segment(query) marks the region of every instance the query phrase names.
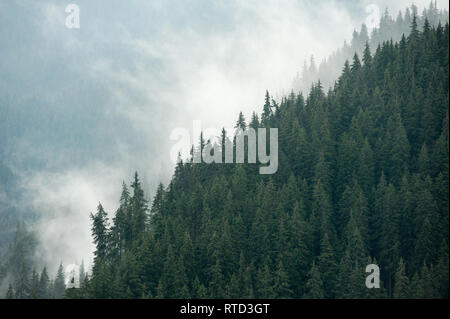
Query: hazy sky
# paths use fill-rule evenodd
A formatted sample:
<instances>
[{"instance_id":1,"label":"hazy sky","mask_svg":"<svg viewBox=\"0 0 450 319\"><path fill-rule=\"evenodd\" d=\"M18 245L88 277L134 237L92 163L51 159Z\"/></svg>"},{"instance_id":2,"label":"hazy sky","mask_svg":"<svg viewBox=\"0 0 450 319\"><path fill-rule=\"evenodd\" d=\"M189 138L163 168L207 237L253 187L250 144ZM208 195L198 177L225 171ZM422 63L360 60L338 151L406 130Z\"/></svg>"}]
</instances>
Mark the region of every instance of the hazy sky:
<instances>
[{"instance_id":1,"label":"hazy sky","mask_svg":"<svg viewBox=\"0 0 450 319\"><path fill-rule=\"evenodd\" d=\"M0 90L25 100L31 99L62 114L70 111L88 118L97 111L102 120L92 139L104 138L105 142L100 150L88 148L94 155L74 163L73 156L79 152L86 152L83 146L33 147L35 143L23 136L13 148L19 163L25 156L44 159L50 169L22 171L23 186L29 200L28 206L43 213L38 229L45 246L45 253L57 264L61 259L66 264L90 259L92 248L90 232L89 212L94 211L100 200L111 214L117 207L122 179L129 181L135 169L141 173L146 190L151 194L157 182L167 183L172 173L170 132L177 127L192 129L192 120L201 120L204 127L232 127L240 110L248 119L252 111L261 112L265 90L269 90L276 98L289 92L293 77L312 54L319 61L350 39L354 29L367 19L366 7L371 4L378 5L382 13L387 5L393 16L410 4L408 0L350 1L238 0L198 1L190 0L168 1L120 0L96 1L16 0L0 2ZM67 29L65 8L71 1L80 7L80 29ZM78 125L74 130L89 137L89 125L81 129ZM420 13L430 1L415 1ZM448 1L437 1L439 8L448 8Z\"/></svg>"}]
</instances>

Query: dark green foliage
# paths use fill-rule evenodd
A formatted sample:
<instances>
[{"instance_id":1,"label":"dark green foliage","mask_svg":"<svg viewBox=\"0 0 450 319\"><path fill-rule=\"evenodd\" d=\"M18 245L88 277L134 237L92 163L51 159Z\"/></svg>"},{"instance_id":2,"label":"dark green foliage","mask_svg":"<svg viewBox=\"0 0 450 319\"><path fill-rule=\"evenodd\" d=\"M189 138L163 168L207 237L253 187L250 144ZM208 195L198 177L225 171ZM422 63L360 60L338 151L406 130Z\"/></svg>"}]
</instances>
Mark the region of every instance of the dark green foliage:
<instances>
[{"instance_id":1,"label":"dark green foliage","mask_svg":"<svg viewBox=\"0 0 450 319\"><path fill-rule=\"evenodd\" d=\"M38 292L38 296L43 299L47 299L51 297L50 290L50 280L47 271L48 270L44 267L40 276Z\"/></svg>"},{"instance_id":2,"label":"dark green foliage","mask_svg":"<svg viewBox=\"0 0 450 319\"><path fill-rule=\"evenodd\" d=\"M106 258L108 245L108 219L107 214L100 203L97 208L97 212L94 216L92 212L90 216L92 221L92 233L94 241L96 248L95 255L97 259L101 261Z\"/></svg>"},{"instance_id":3,"label":"dark green foliage","mask_svg":"<svg viewBox=\"0 0 450 319\"><path fill-rule=\"evenodd\" d=\"M259 175L256 166L248 163L232 165L178 163L168 188L159 184L148 215L147 204L137 173L131 185L133 194L124 185L119 207L110 227L102 207L92 217L96 256L92 274L81 289L84 296L95 298L350 298L448 298L448 69L448 26L421 25L412 17L412 34L396 43L392 41L381 43L372 55L363 31L360 45L362 60L356 55L351 63L346 63L334 88L325 93L320 82L314 84L308 96L292 94L275 104L267 91L261 121L254 113L249 126L255 128L261 126L279 128L279 172L272 176ZM365 288L366 266L371 263L379 264L381 272L381 289ZM241 112L235 126L241 128L248 127ZM26 291L27 284L23 281L13 292ZM222 133L222 145L234 136L228 137ZM205 142L202 137L195 151L203 147Z\"/></svg>"},{"instance_id":4,"label":"dark green foliage","mask_svg":"<svg viewBox=\"0 0 450 319\"><path fill-rule=\"evenodd\" d=\"M63 266L64 265L60 264L53 285L53 297L57 299L60 299L64 297L65 293L65 287L66 289L65 282L65 278Z\"/></svg>"},{"instance_id":5,"label":"dark green foliage","mask_svg":"<svg viewBox=\"0 0 450 319\"><path fill-rule=\"evenodd\" d=\"M240 112L239 115L238 119L236 123L235 128L240 129L244 131L246 130L247 126L245 119L245 118L242 112ZM257 119L257 118L252 120L256 122L252 124L258 124L256 123Z\"/></svg>"},{"instance_id":6,"label":"dark green foliage","mask_svg":"<svg viewBox=\"0 0 450 319\"><path fill-rule=\"evenodd\" d=\"M399 299L406 299L411 296L409 296L409 280L407 276L406 277L405 266L402 258L400 260L397 271L395 274L395 281L394 298Z\"/></svg>"},{"instance_id":7,"label":"dark green foliage","mask_svg":"<svg viewBox=\"0 0 450 319\"><path fill-rule=\"evenodd\" d=\"M412 38L416 40L420 39L420 29L425 28L426 24L429 31L433 27L437 28L440 22L443 25L448 22L448 11L438 9L434 1L430 1L430 6L419 16L417 7L413 5L402 12L398 12L398 16L391 16L388 10L381 16L379 27L373 29L370 36L366 25L362 24L359 32L354 30L352 39L350 43L346 43L318 65L317 65L312 57L309 66L306 62L302 71L298 74L293 83L294 89L298 91L307 92L311 87L311 83L320 79L325 88L332 86L341 73L341 68L347 59L350 63L356 52L362 60L362 64L368 67L372 67L372 59L371 55L376 52L376 48L381 45L386 41L400 41L404 35L408 36L412 31ZM367 72L363 77L368 80L369 89L373 84L376 78L374 72ZM444 51L438 49L440 58L444 60L449 57L446 57ZM430 45L435 44L434 39L426 42ZM441 29L440 35L444 35Z\"/></svg>"},{"instance_id":8,"label":"dark green foliage","mask_svg":"<svg viewBox=\"0 0 450 319\"><path fill-rule=\"evenodd\" d=\"M323 282L320 275L320 272L314 262L313 264L310 271L308 275L308 280L306 284L307 291L308 291L305 297L309 299L322 299L325 297L325 293L323 287Z\"/></svg>"}]
</instances>

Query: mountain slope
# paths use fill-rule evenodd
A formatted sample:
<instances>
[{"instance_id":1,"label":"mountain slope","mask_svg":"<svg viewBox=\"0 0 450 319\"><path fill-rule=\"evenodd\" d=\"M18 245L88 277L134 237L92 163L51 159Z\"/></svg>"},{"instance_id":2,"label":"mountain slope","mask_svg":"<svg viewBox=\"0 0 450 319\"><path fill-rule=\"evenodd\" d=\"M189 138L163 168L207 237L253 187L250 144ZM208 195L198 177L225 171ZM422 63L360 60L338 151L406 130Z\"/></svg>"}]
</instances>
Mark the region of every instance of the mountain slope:
<instances>
[{"instance_id":1,"label":"mountain slope","mask_svg":"<svg viewBox=\"0 0 450 319\"><path fill-rule=\"evenodd\" d=\"M448 49L449 25L432 27L426 22L420 31L414 18L410 35L396 43L392 41L383 43L372 57L368 46L360 59L356 54L351 63L345 63L341 76L333 89L325 93L320 83L315 84L307 97L291 94L278 104L271 102L268 93L261 122L255 114L250 123L251 127L271 127L279 129L279 169L273 176L260 175L256 164L199 164L180 162L168 187L160 186L151 204L146 199L137 173L131 184L131 190L124 184L119 208L110 222L101 204L92 218L92 231L96 249L92 275L82 283L81 289L67 289L66 296L70 298L322 298L448 298L448 86L449 82ZM366 264L380 265L382 289L365 288Z\"/></svg>"},{"instance_id":2,"label":"mountain slope","mask_svg":"<svg viewBox=\"0 0 450 319\"><path fill-rule=\"evenodd\" d=\"M302 71L295 78L292 86L295 92L301 91L305 94L310 90L312 82L316 82L320 79L325 89L332 87L341 74L341 67L347 59L351 59L356 51L360 55L363 53L366 42L369 42L370 48L375 49L385 41L393 40L395 42L400 41L403 34L409 35L411 23L414 15L417 15L417 25L422 28L426 19L429 21L430 25L437 27L439 23L445 24L448 20L448 10L439 10L435 3L430 2L430 6L419 15L417 6L413 5L405 10L404 12L400 11L395 18L390 15L387 8L381 17L379 25L370 32L364 23L358 33L355 29L350 43L346 43L326 59L320 62L318 67L312 56L310 63L305 62Z\"/></svg>"},{"instance_id":3,"label":"mountain slope","mask_svg":"<svg viewBox=\"0 0 450 319\"><path fill-rule=\"evenodd\" d=\"M347 62L336 86L325 95L320 83L315 84L307 97L292 95L282 100L262 123L252 120L253 125L279 128L280 162L278 172L272 176L257 175L257 164L232 165L179 163L169 187L159 187L150 210L150 224L145 224L146 203L136 174L131 195L125 187L112 227L108 228L102 207L94 217L93 232L97 247L93 276L82 290L68 292L71 297L164 297L169 298L200 297L317 298L448 297L448 24L434 28L426 21L421 32L413 18L411 34L397 43L384 42L372 58L367 47L361 61L356 54L351 64ZM383 288L370 290L365 287L365 266L371 263L380 265Z\"/></svg>"}]
</instances>

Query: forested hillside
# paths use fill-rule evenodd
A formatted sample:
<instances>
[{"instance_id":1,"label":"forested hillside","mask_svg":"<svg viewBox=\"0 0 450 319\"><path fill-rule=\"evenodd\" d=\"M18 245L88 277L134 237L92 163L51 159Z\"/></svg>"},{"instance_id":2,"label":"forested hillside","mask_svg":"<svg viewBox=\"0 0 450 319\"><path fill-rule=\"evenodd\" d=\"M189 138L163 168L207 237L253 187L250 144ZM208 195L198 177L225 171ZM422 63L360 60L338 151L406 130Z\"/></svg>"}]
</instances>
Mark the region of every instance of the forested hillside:
<instances>
[{"instance_id":1,"label":"forested hillside","mask_svg":"<svg viewBox=\"0 0 450 319\"><path fill-rule=\"evenodd\" d=\"M38 241L35 233L27 229L26 225L21 221L15 229L13 242L9 246L4 258L1 259L0 268L0 289L4 295L3 297L10 299L37 299L64 298L66 287L64 269L61 264L54 278L45 267L37 267L44 262L39 254ZM82 279L85 274L82 265L80 274Z\"/></svg>"},{"instance_id":2,"label":"forested hillside","mask_svg":"<svg viewBox=\"0 0 450 319\"><path fill-rule=\"evenodd\" d=\"M110 224L101 205L92 217L94 240L97 246L93 275L81 289L68 292L71 297L115 298L148 297L155 298L214 297L249 298L404 298L409 297L438 298L448 296L448 24L434 28L426 20L422 31L413 17L410 35L396 43L386 42L377 48L373 58L367 45L362 57L345 64L342 74L333 90L325 93L320 82L315 84L307 97L293 94L283 99L280 105L271 104L268 93L261 120L254 114L249 126L279 128L280 161L278 172L272 176L258 175L257 166L250 164L232 165L179 163L168 187L160 186L149 208L136 174L130 190L124 185L119 208ZM365 287L365 266L371 263L380 265L383 288L370 290Z\"/></svg>"},{"instance_id":3,"label":"forested hillside","mask_svg":"<svg viewBox=\"0 0 450 319\"><path fill-rule=\"evenodd\" d=\"M315 83L307 96L292 94L276 104L267 92L261 116L255 115L246 123L239 117L237 126L279 128L279 168L275 175L260 175L256 164L195 164L190 161L178 162L173 178L167 187L160 185L152 202L147 201L137 173L129 187L124 183L119 207L110 221L101 204L91 217L93 238L96 248L92 274L84 279L80 289L66 289L67 298L432 298L448 298L448 96L449 76L448 23L433 28L427 20L420 29L414 15L408 37L403 36L399 42L386 42L374 49L373 56L367 44L361 57L357 55L343 66L342 74L333 89L325 92L320 82ZM367 289L365 285L365 266L372 263L380 265L382 289ZM9 296L16 296L11 286ZM206 144L202 139L197 150ZM222 135L222 147L227 137Z\"/></svg>"},{"instance_id":4,"label":"forested hillside","mask_svg":"<svg viewBox=\"0 0 450 319\"><path fill-rule=\"evenodd\" d=\"M334 85L334 83L341 73L342 66L347 59L351 59L355 52L362 55L367 41L371 48L375 48L385 41L393 40L395 43L401 40L402 35L409 35L411 23L414 16L416 16L418 27L422 28L426 18L432 26L437 27L439 23L445 24L448 20L448 11L444 9L439 10L436 3L431 1L428 8L424 9L420 16L418 13L418 7L413 4L403 12L400 11L395 17L391 16L387 7L382 15L378 26L371 31L368 30L368 26L364 23L359 31L354 31L350 43L346 43L326 59L322 61L315 61L313 56L308 63L305 62L301 71L294 80L293 85L294 90L308 93L311 88L311 83L320 80L326 90ZM316 66L316 62L321 62L317 65Z\"/></svg>"}]
</instances>

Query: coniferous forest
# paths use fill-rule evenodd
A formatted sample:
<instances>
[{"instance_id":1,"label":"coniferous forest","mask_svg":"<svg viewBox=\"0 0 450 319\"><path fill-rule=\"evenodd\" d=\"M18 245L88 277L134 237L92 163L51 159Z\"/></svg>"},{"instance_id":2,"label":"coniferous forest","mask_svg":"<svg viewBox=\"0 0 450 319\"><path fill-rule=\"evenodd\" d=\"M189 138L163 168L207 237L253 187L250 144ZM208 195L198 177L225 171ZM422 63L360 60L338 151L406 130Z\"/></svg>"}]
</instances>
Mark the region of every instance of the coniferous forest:
<instances>
[{"instance_id":1,"label":"coniferous forest","mask_svg":"<svg viewBox=\"0 0 450 319\"><path fill-rule=\"evenodd\" d=\"M390 40L371 48L367 41L362 52L343 64L340 77L328 91L320 81L313 84L308 94L293 92L277 103L267 91L261 113L247 119L237 114L236 128L278 128L279 144L279 169L274 175L260 175L255 164L216 164L194 163L192 159L179 160L169 185L160 184L153 198L147 198L137 172L123 185L116 212L106 212L101 203L91 215L91 233L96 247L92 273L81 272L79 288L65 288L62 266L52 281L44 268L40 274L25 269L9 287L6 298L251 298L338 299L367 298L449 298L449 114L449 23L432 25L426 18L420 26L415 15L411 18L410 31L398 41ZM379 265L381 282L379 289L367 289L365 282L369 263ZM16 234L15 244L32 249L33 237L20 226ZM191 153L201 153L209 142L201 136ZM224 130L220 139L223 158L226 142L236 140ZM13 254L8 268L18 268Z\"/></svg>"},{"instance_id":2,"label":"coniferous forest","mask_svg":"<svg viewBox=\"0 0 450 319\"><path fill-rule=\"evenodd\" d=\"M254 164L195 164L190 161L179 161L169 186L160 185L152 202L146 200L137 173L129 186L124 183L119 207L110 221L101 204L91 217L93 238L97 247L92 275L84 281L81 289L67 290L67 297L75 298L448 298L448 34L448 24L434 28L426 21L421 31L413 18L410 35L397 42L385 42L373 51L367 45L362 56L357 55L343 66L342 74L332 90L325 93L320 82L314 84L308 96L292 94L276 104L267 92L261 117L254 113L248 123L240 117L237 127L279 127L280 162L278 172L272 176L259 175ZM382 288L369 290L365 286L365 266L372 263L380 265ZM207 143L201 139L197 151Z\"/></svg>"},{"instance_id":3,"label":"coniferous forest","mask_svg":"<svg viewBox=\"0 0 450 319\"><path fill-rule=\"evenodd\" d=\"M321 83L326 89L333 86L334 82L340 75L342 70L342 66L346 60L351 60L355 52L359 55L363 54L366 43L369 43L371 48L375 48L384 42L392 39L395 42L400 41L403 35L408 35L410 31L413 18L415 16L418 27L423 28L426 19L432 26L437 26L439 23L444 24L448 21L448 10L439 10L435 1L431 1L428 7L419 14L419 8L413 4L403 11L399 11L396 16L391 16L388 8L381 14L379 26L370 31L364 22L359 31L354 30L351 41L334 51L329 57L321 61L316 61L313 55L308 62L305 61L301 71L298 73L293 82L294 91L299 91L305 94L309 93L312 82L316 82L320 79Z\"/></svg>"}]
</instances>

